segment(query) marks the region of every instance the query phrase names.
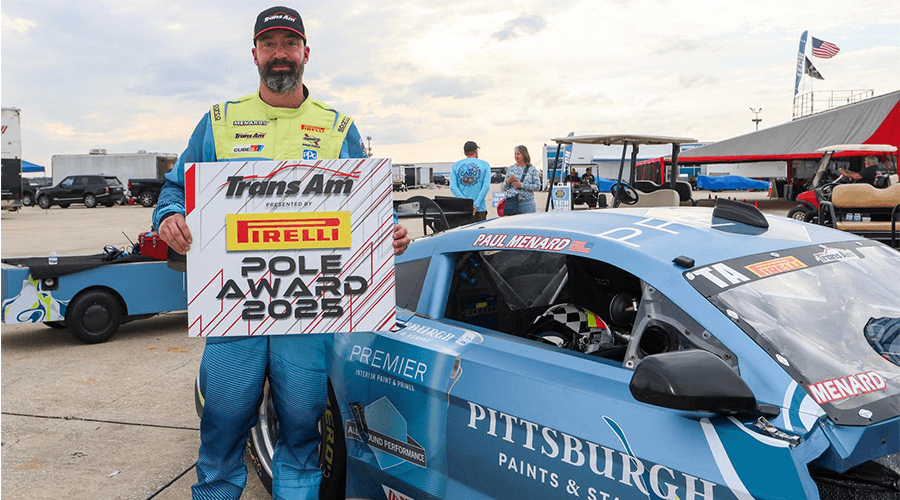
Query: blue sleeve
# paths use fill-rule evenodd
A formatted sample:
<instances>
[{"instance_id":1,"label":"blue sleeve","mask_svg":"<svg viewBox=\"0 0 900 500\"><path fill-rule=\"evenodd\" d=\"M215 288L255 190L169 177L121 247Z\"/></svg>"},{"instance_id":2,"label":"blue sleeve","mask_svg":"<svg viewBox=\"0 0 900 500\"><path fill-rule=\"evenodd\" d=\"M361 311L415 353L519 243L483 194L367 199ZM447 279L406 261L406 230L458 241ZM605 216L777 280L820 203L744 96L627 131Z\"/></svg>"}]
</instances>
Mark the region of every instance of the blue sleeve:
<instances>
[{"instance_id":1,"label":"blue sleeve","mask_svg":"<svg viewBox=\"0 0 900 500\"><path fill-rule=\"evenodd\" d=\"M451 169L450 178L450 188L455 197L460 198L468 198L461 190L458 183L457 174L457 165L455 162Z\"/></svg>"},{"instance_id":2,"label":"blue sleeve","mask_svg":"<svg viewBox=\"0 0 900 500\"><path fill-rule=\"evenodd\" d=\"M359 132L354 123L351 124L341 148L340 157L341 159L348 158L368 158L365 145Z\"/></svg>"},{"instance_id":3,"label":"blue sleeve","mask_svg":"<svg viewBox=\"0 0 900 500\"><path fill-rule=\"evenodd\" d=\"M529 170L527 178L527 182L523 182L523 188L527 190L534 191L540 191L541 187L540 178L536 168L532 166Z\"/></svg>"},{"instance_id":4,"label":"blue sleeve","mask_svg":"<svg viewBox=\"0 0 900 500\"><path fill-rule=\"evenodd\" d=\"M490 189L490 179L491 173L489 164L485 161L483 164L483 180L481 189L475 201L480 211L486 210L485 202L485 198Z\"/></svg>"},{"instance_id":5,"label":"blue sleeve","mask_svg":"<svg viewBox=\"0 0 900 500\"><path fill-rule=\"evenodd\" d=\"M159 224L163 217L171 213L185 214L184 167L185 163L202 162L216 162L215 146L209 113L206 113L194 130L191 136L187 147L184 152L180 155L172 169L164 175L167 181L161 190L157 204L152 216L152 227L158 230Z\"/></svg>"}]
</instances>

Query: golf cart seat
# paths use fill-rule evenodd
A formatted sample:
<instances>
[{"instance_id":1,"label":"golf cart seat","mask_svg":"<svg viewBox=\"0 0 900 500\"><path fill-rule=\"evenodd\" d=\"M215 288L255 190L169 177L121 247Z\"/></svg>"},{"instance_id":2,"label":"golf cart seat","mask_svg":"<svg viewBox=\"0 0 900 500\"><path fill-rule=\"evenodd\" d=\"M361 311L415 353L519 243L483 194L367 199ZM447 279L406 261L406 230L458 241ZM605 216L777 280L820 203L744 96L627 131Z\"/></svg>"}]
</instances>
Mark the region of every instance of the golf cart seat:
<instances>
[{"instance_id":1,"label":"golf cart seat","mask_svg":"<svg viewBox=\"0 0 900 500\"><path fill-rule=\"evenodd\" d=\"M820 205L819 222L844 231L886 242L890 241L890 246L896 246L898 226L900 228L900 183L880 190L867 183L837 185L832 189L831 201L823 201Z\"/></svg>"},{"instance_id":2,"label":"golf cart seat","mask_svg":"<svg viewBox=\"0 0 900 500\"><path fill-rule=\"evenodd\" d=\"M675 190L678 193L680 202L691 202L692 206L697 204L692 198L692 188L690 183L685 181L676 181ZM637 190L644 193L651 193L664 188L665 187L649 180L638 180L633 182L633 187Z\"/></svg>"},{"instance_id":3,"label":"golf cart seat","mask_svg":"<svg viewBox=\"0 0 900 500\"><path fill-rule=\"evenodd\" d=\"M626 205L629 207L655 207L676 206L680 206L680 198L679 193L675 190L662 188L649 193L639 192L638 202L632 205Z\"/></svg>"}]
</instances>

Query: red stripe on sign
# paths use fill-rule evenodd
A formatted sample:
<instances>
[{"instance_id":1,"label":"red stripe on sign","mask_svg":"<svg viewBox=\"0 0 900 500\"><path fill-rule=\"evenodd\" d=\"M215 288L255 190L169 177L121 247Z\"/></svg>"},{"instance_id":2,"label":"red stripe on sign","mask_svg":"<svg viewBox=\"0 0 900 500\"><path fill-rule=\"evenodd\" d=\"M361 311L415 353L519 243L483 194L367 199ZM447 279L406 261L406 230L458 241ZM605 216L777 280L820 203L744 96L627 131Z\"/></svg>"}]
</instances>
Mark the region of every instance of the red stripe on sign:
<instances>
[{"instance_id":1,"label":"red stripe on sign","mask_svg":"<svg viewBox=\"0 0 900 500\"><path fill-rule=\"evenodd\" d=\"M196 164L192 164L185 173L185 191L186 197L185 216L191 213L195 206L195 186L196 182L195 177L195 170Z\"/></svg>"}]
</instances>

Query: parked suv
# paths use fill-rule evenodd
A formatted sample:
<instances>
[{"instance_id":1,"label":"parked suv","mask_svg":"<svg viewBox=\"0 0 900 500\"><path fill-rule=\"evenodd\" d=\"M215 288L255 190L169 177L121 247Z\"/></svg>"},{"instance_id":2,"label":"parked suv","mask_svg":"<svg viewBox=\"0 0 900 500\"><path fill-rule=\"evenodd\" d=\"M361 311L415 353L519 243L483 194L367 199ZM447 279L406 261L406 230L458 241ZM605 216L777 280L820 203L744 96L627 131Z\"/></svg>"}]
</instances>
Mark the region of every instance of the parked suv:
<instances>
[{"instance_id":1,"label":"parked suv","mask_svg":"<svg viewBox=\"0 0 900 500\"><path fill-rule=\"evenodd\" d=\"M93 208L100 204L110 207L117 203L121 203L124 199L124 188L120 181L115 176L87 175L75 175L64 178L57 186L39 189L36 194L38 205L42 208L47 209L54 205L58 205L62 208L66 208L73 203L83 203L88 208Z\"/></svg>"}]
</instances>

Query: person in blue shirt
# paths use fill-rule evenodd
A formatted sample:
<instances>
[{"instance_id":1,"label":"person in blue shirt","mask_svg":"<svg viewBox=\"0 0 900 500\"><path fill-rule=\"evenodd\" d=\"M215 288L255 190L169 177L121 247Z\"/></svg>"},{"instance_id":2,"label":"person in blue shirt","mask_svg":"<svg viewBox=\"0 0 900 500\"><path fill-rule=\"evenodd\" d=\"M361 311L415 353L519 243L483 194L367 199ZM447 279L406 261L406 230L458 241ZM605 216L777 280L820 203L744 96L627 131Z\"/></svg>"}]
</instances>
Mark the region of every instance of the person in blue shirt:
<instances>
[{"instance_id":1,"label":"person in blue shirt","mask_svg":"<svg viewBox=\"0 0 900 500\"><path fill-rule=\"evenodd\" d=\"M474 141L466 141L463 149L466 157L454 163L450 176L450 188L456 198L468 198L474 201L472 222L486 220L487 214L485 199L490 187L490 165L485 161L478 158L478 150L480 149Z\"/></svg>"}]
</instances>

